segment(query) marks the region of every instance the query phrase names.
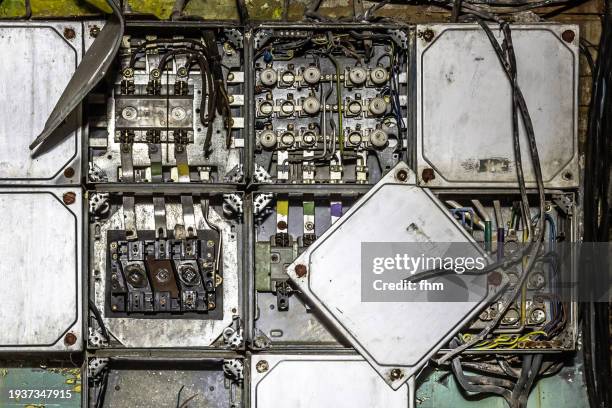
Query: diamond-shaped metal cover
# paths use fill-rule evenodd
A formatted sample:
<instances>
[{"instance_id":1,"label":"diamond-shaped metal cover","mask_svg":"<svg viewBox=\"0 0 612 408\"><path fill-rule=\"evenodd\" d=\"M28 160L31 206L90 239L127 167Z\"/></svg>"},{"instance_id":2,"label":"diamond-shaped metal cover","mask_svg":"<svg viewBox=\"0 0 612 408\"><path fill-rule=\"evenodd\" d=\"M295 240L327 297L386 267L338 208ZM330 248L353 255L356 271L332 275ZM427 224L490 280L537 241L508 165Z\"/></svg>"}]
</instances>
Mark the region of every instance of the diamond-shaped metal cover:
<instances>
[{"instance_id":1,"label":"diamond-shaped metal cover","mask_svg":"<svg viewBox=\"0 0 612 408\"><path fill-rule=\"evenodd\" d=\"M477 243L468 235L431 191L415 186L415 174L404 164L399 164L392 170L289 266L287 271L292 281L308 300L363 356L393 389L397 389L420 369L459 329L462 325L474 317L492 294L487 288L485 275L456 275L470 290L468 301L441 301L365 302L362 298L361 275L361 251L363 242L403 243L408 242L422 243L424 255L443 252L444 243L464 243L464 248L470 248L465 255L485 257ZM306 265L306 275L302 266L296 269L296 265Z\"/></svg>"}]
</instances>

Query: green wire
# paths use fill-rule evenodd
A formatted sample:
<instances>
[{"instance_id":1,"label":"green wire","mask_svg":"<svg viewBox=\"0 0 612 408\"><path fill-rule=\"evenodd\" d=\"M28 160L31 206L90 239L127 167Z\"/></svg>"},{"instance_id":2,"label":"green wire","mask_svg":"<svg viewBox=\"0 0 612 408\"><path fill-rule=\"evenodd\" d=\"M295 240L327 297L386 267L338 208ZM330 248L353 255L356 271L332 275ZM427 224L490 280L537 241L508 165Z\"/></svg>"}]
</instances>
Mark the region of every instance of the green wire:
<instances>
[{"instance_id":1,"label":"green wire","mask_svg":"<svg viewBox=\"0 0 612 408\"><path fill-rule=\"evenodd\" d=\"M339 65L337 61L331 54L331 49L328 55L327 55L334 65L336 69L336 88L338 108L339 128L339 133L338 137L339 145L339 149L342 156L344 149L344 138L343 125L342 102L341 89L340 74L340 70Z\"/></svg>"}]
</instances>

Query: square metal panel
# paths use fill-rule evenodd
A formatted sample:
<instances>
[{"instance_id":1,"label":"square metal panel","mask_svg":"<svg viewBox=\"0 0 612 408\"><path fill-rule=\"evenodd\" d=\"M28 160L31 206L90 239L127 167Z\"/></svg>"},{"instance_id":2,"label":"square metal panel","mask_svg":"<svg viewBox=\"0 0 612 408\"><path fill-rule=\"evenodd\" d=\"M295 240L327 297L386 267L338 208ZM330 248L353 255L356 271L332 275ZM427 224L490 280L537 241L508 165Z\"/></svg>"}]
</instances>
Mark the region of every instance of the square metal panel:
<instances>
[{"instance_id":1,"label":"square metal panel","mask_svg":"<svg viewBox=\"0 0 612 408\"><path fill-rule=\"evenodd\" d=\"M353 355L289 355L259 354L253 356L250 364L251 404L252 408L283 408L287 407L298 408L324 407L345 408L369 408L374 407L397 408L407 408L409 396L408 387L404 385L396 391L390 389L362 357Z\"/></svg>"},{"instance_id":2,"label":"square metal panel","mask_svg":"<svg viewBox=\"0 0 612 408\"><path fill-rule=\"evenodd\" d=\"M3 300L0 316L2 327L11 329L0 330L0 351L78 351L82 349L82 225L81 191L76 189L42 188L38 189L22 188L6 188L0 190L0 224L4 230L0 237L0 274L2 281L0 296ZM63 200L64 194L68 203L73 200L73 204L66 204ZM71 332L75 337L64 337Z\"/></svg>"},{"instance_id":3,"label":"square metal panel","mask_svg":"<svg viewBox=\"0 0 612 408\"><path fill-rule=\"evenodd\" d=\"M478 25L460 24L418 25L416 46L417 86L417 173L420 183L429 187L515 187L517 183L512 138L511 86L485 33ZM549 188L577 187L579 180L577 133L578 57L578 27L573 25L534 24L512 26L512 36L517 59L518 80L532 118L542 169L545 186ZM519 116L523 164L527 185L534 186L535 180L525 132ZM500 44L504 37L498 27L490 26Z\"/></svg>"},{"instance_id":4,"label":"square metal panel","mask_svg":"<svg viewBox=\"0 0 612 408\"><path fill-rule=\"evenodd\" d=\"M393 389L397 389L420 369L456 332L459 328L477 314L481 306L493 293L492 289L487 292L486 275L452 275L461 285L470 289L463 301L431 300L425 296L421 296L390 301L369 301L363 294L362 279L362 243L384 243L386 248L403 243L415 243L419 246L417 255L439 255L445 251L444 243L462 244L462 256L485 257L478 245L457 222L432 192L414 185L415 176L405 164L401 163L394 168L287 268L288 275L310 304L316 308L360 353L376 370Z\"/></svg>"},{"instance_id":5,"label":"square metal panel","mask_svg":"<svg viewBox=\"0 0 612 408\"><path fill-rule=\"evenodd\" d=\"M38 156L32 158L29 145L42 130L49 115L82 58L82 24L75 22L29 22L25 24L17 22L1 22L0 27L0 54L4 56L0 67L0 94L5 100L0 116L0 184L78 184L80 180L80 164L81 116L80 109L75 110L53 136Z\"/></svg>"}]
</instances>

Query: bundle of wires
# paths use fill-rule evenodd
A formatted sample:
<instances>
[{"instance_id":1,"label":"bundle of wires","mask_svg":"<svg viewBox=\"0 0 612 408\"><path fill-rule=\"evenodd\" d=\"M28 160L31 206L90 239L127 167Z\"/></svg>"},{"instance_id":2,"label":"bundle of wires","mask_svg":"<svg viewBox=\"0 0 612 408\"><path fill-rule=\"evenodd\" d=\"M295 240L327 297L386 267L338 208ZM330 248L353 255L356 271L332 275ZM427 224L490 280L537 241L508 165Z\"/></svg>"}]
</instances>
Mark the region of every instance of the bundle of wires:
<instances>
[{"instance_id":1,"label":"bundle of wires","mask_svg":"<svg viewBox=\"0 0 612 408\"><path fill-rule=\"evenodd\" d=\"M368 60L373 57L367 51L363 54L357 53L358 48L371 49L371 47L360 47L355 42L368 41L376 41L389 45L390 51L380 56L376 62L377 66L382 66L382 59L388 59L389 84L381 91L381 95L388 95L392 111L390 115L396 123L398 144L395 151L401 151L406 127L403 117L400 96L400 74L404 57L404 51L396 46L389 34L385 33L360 33L356 31L350 31L346 34L337 34L329 31L323 36L314 36L286 41L274 39L260 45L254 56L255 61L260 58L279 61L287 61L304 54L312 55L316 66L320 66L319 62L321 58L327 59L332 64L335 71L335 80L329 80L329 87L327 93L323 94L323 81L319 89L321 106L325 106L335 90L335 95L337 106L343 106L341 87L342 66L338 60L339 54L355 59L358 64ZM323 153L317 156L305 157L291 157L284 163L297 164L307 161L315 162L315 165L328 165L327 161L333 157L342 162L353 160L362 160L361 156L345 151L343 119L344 121L343 109L337 109L337 124L330 115L329 124L332 129L332 139L328 148L326 139L323 140ZM323 110L319 126L323 136L327 134L327 123L325 123L325 110ZM338 151L336 151L336 140L338 145Z\"/></svg>"},{"instance_id":2,"label":"bundle of wires","mask_svg":"<svg viewBox=\"0 0 612 408\"><path fill-rule=\"evenodd\" d=\"M543 354L538 354L532 355L527 353L522 360L522 367L516 378L517 380L498 377L506 377L496 372L489 376L475 375L466 375L463 370L462 360L460 356L456 356L452 359L451 366L452 371L458 383L464 391L474 393L482 393L498 395L504 399L510 408L526 408L529 393L538 375L542 374L551 367L542 370ZM451 341L451 347L459 347L459 341L455 339ZM482 365L475 367L477 371L482 371ZM507 370L512 370L508 366Z\"/></svg>"},{"instance_id":3,"label":"bundle of wires","mask_svg":"<svg viewBox=\"0 0 612 408\"><path fill-rule=\"evenodd\" d=\"M500 27L503 35L503 48L498 42L491 29L483 20L476 16L476 20L486 34L511 85L512 105L512 136L518 183L521 197L523 224L528 231L531 242L527 249L519 255L524 264L523 272L514 287L504 299L496 317L481 331L462 344L457 338L450 343L451 349L435 362L440 365L452 360L453 373L464 390L471 392L493 393L505 399L511 408L521 408L526 406L529 392L539 373L543 358L541 354L527 355L523 358L523 365L520 376L511 391L494 378L479 377L468 379L462 373L459 355L468 349L482 343L499 324L506 312L518 296L539 256L544 236L544 206L545 200L542 174L532 121L523 95L517 80L517 68L510 27L507 23L502 23ZM519 115L523 123L528 143L528 149L533 167L537 186L539 205L539 212L534 226L529 216L529 205L523 171L519 133ZM484 270L491 270L490 266Z\"/></svg>"},{"instance_id":4,"label":"bundle of wires","mask_svg":"<svg viewBox=\"0 0 612 408\"><path fill-rule=\"evenodd\" d=\"M593 84L585 153L584 224L584 242L608 242L610 235L610 138L612 134L612 94L610 90L612 83L612 8L609 0L607 0L602 25L602 33L599 46L598 57L593 77ZM584 359L588 394L591 407L603 408L611 406L609 386L610 382L610 353L609 342L610 336L609 303L590 301L580 303L583 333ZM609 268L599 269L594 266L595 260L583 259L580 264L587 267L581 270L581 276L606 274ZM609 254L600 254L608 259L599 259L595 261L601 266L609 265Z\"/></svg>"},{"instance_id":5,"label":"bundle of wires","mask_svg":"<svg viewBox=\"0 0 612 408\"><path fill-rule=\"evenodd\" d=\"M160 59L158 66L159 72L164 72L166 66L169 61L179 55L184 55L186 59L185 67L188 74L195 65L199 67L202 80L202 86L203 92L199 110L200 120L207 130L203 148L206 157L211 153L213 127L214 121L218 113L224 117L224 122L227 134L226 143L228 147L231 140L230 135L232 123L231 112L229 97L225 88L220 59L214 35L211 31L204 31L204 42L193 39L160 39L144 41L133 51L129 63L129 68L134 69L139 56L144 55L147 47L158 46L164 54Z\"/></svg>"}]
</instances>

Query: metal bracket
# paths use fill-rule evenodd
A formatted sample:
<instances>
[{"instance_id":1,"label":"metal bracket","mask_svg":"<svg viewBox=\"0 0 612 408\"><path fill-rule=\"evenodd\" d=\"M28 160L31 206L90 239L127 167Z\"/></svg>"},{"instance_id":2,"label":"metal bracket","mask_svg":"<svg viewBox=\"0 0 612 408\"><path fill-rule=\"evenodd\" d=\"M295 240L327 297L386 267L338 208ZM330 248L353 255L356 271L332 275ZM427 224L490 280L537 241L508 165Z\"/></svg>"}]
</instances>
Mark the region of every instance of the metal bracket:
<instances>
[{"instance_id":1,"label":"metal bracket","mask_svg":"<svg viewBox=\"0 0 612 408\"><path fill-rule=\"evenodd\" d=\"M65 89L48 119L42 132L29 146L34 157L55 131L93 88L98 84L108 71L119 48L124 31L125 21L116 0L106 0L113 12L96 39L85 54L71 79Z\"/></svg>"}]
</instances>

